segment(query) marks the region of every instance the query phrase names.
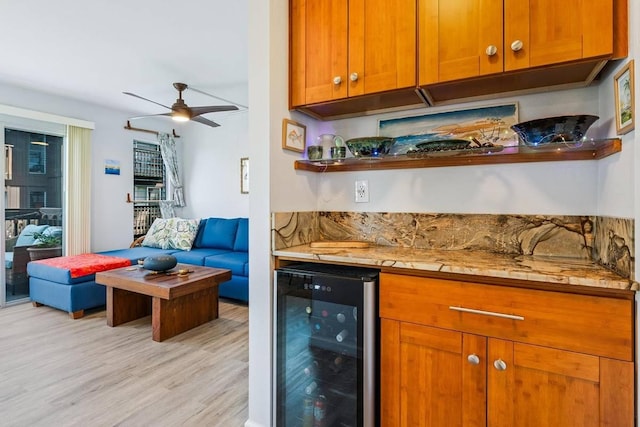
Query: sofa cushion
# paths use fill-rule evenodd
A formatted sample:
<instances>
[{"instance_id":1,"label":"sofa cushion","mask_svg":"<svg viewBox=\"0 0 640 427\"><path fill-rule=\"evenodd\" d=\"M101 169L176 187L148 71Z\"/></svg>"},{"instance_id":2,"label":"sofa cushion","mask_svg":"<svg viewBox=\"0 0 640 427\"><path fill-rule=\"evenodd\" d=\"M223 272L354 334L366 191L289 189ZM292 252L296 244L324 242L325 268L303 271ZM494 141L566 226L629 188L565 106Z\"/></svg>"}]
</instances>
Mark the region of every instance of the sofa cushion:
<instances>
[{"instance_id":1,"label":"sofa cushion","mask_svg":"<svg viewBox=\"0 0 640 427\"><path fill-rule=\"evenodd\" d=\"M138 260L142 260L148 256L152 256L164 254L174 254L179 251L172 249L163 249L140 246L137 247L122 249L113 250L98 252L99 254L125 258L129 259L133 265L136 265Z\"/></svg>"},{"instance_id":2,"label":"sofa cushion","mask_svg":"<svg viewBox=\"0 0 640 427\"><path fill-rule=\"evenodd\" d=\"M104 271L131 265L131 261L125 258L102 255L102 254L85 253L76 255L50 258L29 262L27 266L28 273L31 277L35 277L59 283L69 284L91 280L95 277L96 272Z\"/></svg>"},{"instance_id":3,"label":"sofa cushion","mask_svg":"<svg viewBox=\"0 0 640 427\"><path fill-rule=\"evenodd\" d=\"M204 266L209 267L222 268L231 270L232 274L241 276L245 276L245 267L248 263L248 252L230 252L225 254L209 256L204 259Z\"/></svg>"},{"instance_id":4,"label":"sofa cushion","mask_svg":"<svg viewBox=\"0 0 640 427\"><path fill-rule=\"evenodd\" d=\"M62 228L63 227L57 226L47 226L42 233L43 236L54 236L59 237L61 240L63 235ZM37 245L41 243L40 239L36 239L32 244Z\"/></svg>"},{"instance_id":5,"label":"sofa cushion","mask_svg":"<svg viewBox=\"0 0 640 427\"><path fill-rule=\"evenodd\" d=\"M179 263L189 264L203 266L204 264L204 259L209 256L216 255L224 254L230 251L222 249L204 248L195 248L190 251L176 251L171 255L175 256Z\"/></svg>"},{"instance_id":6,"label":"sofa cushion","mask_svg":"<svg viewBox=\"0 0 640 427\"><path fill-rule=\"evenodd\" d=\"M12 269L13 263L13 252L6 252L5 255L5 269Z\"/></svg>"},{"instance_id":7,"label":"sofa cushion","mask_svg":"<svg viewBox=\"0 0 640 427\"><path fill-rule=\"evenodd\" d=\"M142 246L154 248L167 249L191 250L198 229L199 221L195 219L170 218L166 219L158 218L153 223L142 242Z\"/></svg>"},{"instance_id":8,"label":"sofa cushion","mask_svg":"<svg viewBox=\"0 0 640 427\"><path fill-rule=\"evenodd\" d=\"M238 219L236 218L231 219L217 218L207 218L203 223L197 239L194 246L201 248L215 248L233 250L236 237L236 233L238 225Z\"/></svg>"},{"instance_id":9,"label":"sofa cushion","mask_svg":"<svg viewBox=\"0 0 640 427\"><path fill-rule=\"evenodd\" d=\"M28 246L33 245L36 239L33 235L35 233L41 233L45 231L50 225L40 225L28 224L20 233L16 241L15 246Z\"/></svg>"},{"instance_id":10,"label":"sofa cushion","mask_svg":"<svg viewBox=\"0 0 640 427\"><path fill-rule=\"evenodd\" d=\"M248 218L238 218L238 226L235 240L233 250L236 251L248 252L249 248L248 249L249 244L248 243L249 236L248 231Z\"/></svg>"}]
</instances>

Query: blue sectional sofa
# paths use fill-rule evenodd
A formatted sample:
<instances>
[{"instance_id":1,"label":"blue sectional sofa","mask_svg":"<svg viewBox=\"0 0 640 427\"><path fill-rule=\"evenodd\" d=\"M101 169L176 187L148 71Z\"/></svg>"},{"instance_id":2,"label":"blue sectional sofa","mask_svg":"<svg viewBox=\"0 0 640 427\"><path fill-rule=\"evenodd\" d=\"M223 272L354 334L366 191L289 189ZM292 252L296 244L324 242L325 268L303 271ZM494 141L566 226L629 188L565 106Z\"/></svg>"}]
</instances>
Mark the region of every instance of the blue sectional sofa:
<instances>
[{"instance_id":1,"label":"blue sectional sofa","mask_svg":"<svg viewBox=\"0 0 640 427\"><path fill-rule=\"evenodd\" d=\"M179 263L228 269L232 272L232 279L219 285L219 296L241 301L248 302L248 278L249 274L248 253L248 218L216 218L212 217L200 221L197 234L190 250L164 249L143 246L99 252L98 254L127 258L134 264L148 256L160 254L170 254L176 257Z\"/></svg>"},{"instance_id":2,"label":"blue sectional sofa","mask_svg":"<svg viewBox=\"0 0 640 427\"><path fill-rule=\"evenodd\" d=\"M233 274L231 280L219 284L219 296L247 302L249 298L248 291L248 220L244 218L209 218L193 223L193 228L197 225L195 236L185 250L144 246L138 246L122 249L99 252L96 254L128 259L131 264L136 265L138 261L152 255L165 254L175 255L179 263L227 269ZM81 317L85 309L106 305L106 292L104 286L95 283L95 273L73 278L68 268L62 268L36 263L29 263L26 268L29 275L31 298L35 305L46 305L69 312L73 318Z\"/></svg>"}]
</instances>

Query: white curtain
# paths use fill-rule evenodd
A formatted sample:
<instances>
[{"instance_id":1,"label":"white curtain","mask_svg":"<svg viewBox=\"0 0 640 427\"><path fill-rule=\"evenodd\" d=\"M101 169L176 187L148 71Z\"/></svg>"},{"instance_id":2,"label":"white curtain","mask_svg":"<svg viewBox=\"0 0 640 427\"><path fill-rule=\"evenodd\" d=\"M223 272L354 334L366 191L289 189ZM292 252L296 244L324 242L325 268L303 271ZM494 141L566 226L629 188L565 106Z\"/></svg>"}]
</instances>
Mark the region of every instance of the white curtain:
<instances>
[{"instance_id":1,"label":"white curtain","mask_svg":"<svg viewBox=\"0 0 640 427\"><path fill-rule=\"evenodd\" d=\"M165 133L158 133L158 141L160 146L164 164L165 165L173 193L173 205L177 207L181 207L185 206L183 188L180 176L181 178L180 168L177 156L175 141L172 135Z\"/></svg>"},{"instance_id":2,"label":"white curtain","mask_svg":"<svg viewBox=\"0 0 640 427\"><path fill-rule=\"evenodd\" d=\"M171 200L161 200L160 202L159 200L159 205L161 213L161 215L163 219L172 218L176 217L176 215L174 209L174 202Z\"/></svg>"},{"instance_id":3,"label":"white curtain","mask_svg":"<svg viewBox=\"0 0 640 427\"><path fill-rule=\"evenodd\" d=\"M64 226L65 233L64 252L65 256L91 252L91 216L87 214L91 209L91 129L72 126L67 126L67 146L65 164L65 176L67 184L67 197L65 197Z\"/></svg>"}]
</instances>

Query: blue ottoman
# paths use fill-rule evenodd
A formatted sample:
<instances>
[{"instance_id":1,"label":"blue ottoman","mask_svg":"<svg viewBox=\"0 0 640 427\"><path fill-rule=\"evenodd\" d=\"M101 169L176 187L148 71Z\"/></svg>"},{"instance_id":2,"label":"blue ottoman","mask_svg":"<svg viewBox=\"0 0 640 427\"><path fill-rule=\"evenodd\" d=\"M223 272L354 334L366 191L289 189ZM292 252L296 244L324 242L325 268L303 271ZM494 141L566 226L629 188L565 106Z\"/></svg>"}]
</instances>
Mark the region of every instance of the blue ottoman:
<instances>
[{"instance_id":1,"label":"blue ottoman","mask_svg":"<svg viewBox=\"0 0 640 427\"><path fill-rule=\"evenodd\" d=\"M67 311L72 319L82 318L85 309L106 305L106 295L105 286L95 283L95 273L131 265L128 259L97 254L80 254L80 255L52 258L29 262L27 266L27 272L29 276L30 296L34 306L44 305Z\"/></svg>"}]
</instances>

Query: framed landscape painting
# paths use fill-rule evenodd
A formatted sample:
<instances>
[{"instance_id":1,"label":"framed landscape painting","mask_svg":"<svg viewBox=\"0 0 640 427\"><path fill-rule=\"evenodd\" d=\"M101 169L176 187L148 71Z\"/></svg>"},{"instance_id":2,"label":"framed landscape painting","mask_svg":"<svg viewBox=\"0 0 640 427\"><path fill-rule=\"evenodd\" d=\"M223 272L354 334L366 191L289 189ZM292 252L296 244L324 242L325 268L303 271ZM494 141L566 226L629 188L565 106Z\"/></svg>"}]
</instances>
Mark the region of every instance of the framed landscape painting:
<instances>
[{"instance_id":1,"label":"framed landscape painting","mask_svg":"<svg viewBox=\"0 0 640 427\"><path fill-rule=\"evenodd\" d=\"M520 144L517 135L510 127L518 122L518 112L517 103L512 104L488 106L461 110L446 111L417 116L404 117L385 120L380 120L378 124L378 136L385 136L394 137L396 141L390 154L395 155L405 154L417 144L428 142L456 139L476 140L480 144L484 145L489 144L496 146L511 146Z\"/></svg>"},{"instance_id":2,"label":"framed landscape painting","mask_svg":"<svg viewBox=\"0 0 640 427\"><path fill-rule=\"evenodd\" d=\"M625 134L634 129L635 121L634 94L634 61L631 60L615 75L614 80L615 104L616 130L619 135Z\"/></svg>"}]
</instances>

